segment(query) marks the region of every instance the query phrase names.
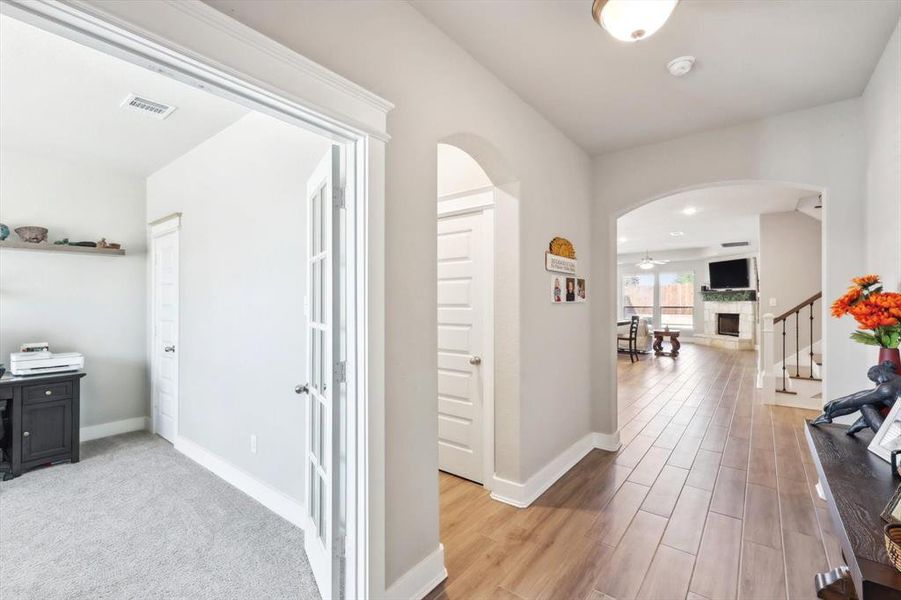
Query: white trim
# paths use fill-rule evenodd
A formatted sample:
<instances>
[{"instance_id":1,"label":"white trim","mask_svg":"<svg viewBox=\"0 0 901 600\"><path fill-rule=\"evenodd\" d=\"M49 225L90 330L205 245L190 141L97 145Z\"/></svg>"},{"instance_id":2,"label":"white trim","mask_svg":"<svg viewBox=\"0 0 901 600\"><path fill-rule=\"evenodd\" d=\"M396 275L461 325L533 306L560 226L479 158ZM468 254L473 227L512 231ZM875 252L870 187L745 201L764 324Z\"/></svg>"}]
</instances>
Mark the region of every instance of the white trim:
<instances>
[{"instance_id":1,"label":"white trim","mask_svg":"<svg viewBox=\"0 0 901 600\"><path fill-rule=\"evenodd\" d=\"M438 203L448 201L460 198L464 198L482 194L487 192L492 194L491 206L494 204L493 198L493 194L495 187L491 185L483 187L454 192L437 196Z\"/></svg>"},{"instance_id":2,"label":"white trim","mask_svg":"<svg viewBox=\"0 0 901 600\"><path fill-rule=\"evenodd\" d=\"M305 515L305 508L301 502L284 494L280 491L259 480L193 441L179 434L174 445L176 450L255 500L270 510L293 524L306 530Z\"/></svg>"},{"instance_id":3,"label":"white trim","mask_svg":"<svg viewBox=\"0 0 901 600\"><path fill-rule=\"evenodd\" d=\"M444 563L444 544L439 544L436 550L431 553L409 570L391 585L385 592L385 598L392 600L421 600L447 577L447 572Z\"/></svg>"},{"instance_id":4,"label":"white trim","mask_svg":"<svg viewBox=\"0 0 901 600\"><path fill-rule=\"evenodd\" d=\"M593 432L593 447L600 450L611 452L617 452L622 447L619 430L609 434L597 432Z\"/></svg>"},{"instance_id":5,"label":"white trim","mask_svg":"<svg viewBox=\"0 0 901 600\"><path fill-rule=\"evenodd\" d=\"M142 416L94 425L81 427L79 435L82 443L88 441L136 431L149 430L149 418Z\"/></svg>"},{"instance_id":6,"label":"white trim","mask_svg":"<svg viewBox=\"0 0 901 600\"><path fill-rule=\"evenodd\" d=\"M180 229L180 225L182 213L180 211L157 219L149 223L151 237L158 237L167 233Z\"/></svg>"},{"instance_id":7,"label":"white trim","mask_svg":"<svg viewBox=\"0 0 901 600\"><path fill-rule=\"evenodd\" d=\"M495 206L495 201L494 188L490 188L463 193L459 193L444 197L439 197L437 205L437 210L438 218L441 218L479 212L488 209L493 209Z\"/></svg>"},{"instance_id":8,"label":"white trim","mask_svg":"<svg viewBox=\"0 0 901 600\"><path fill-rule=\"evenodd\" d=\"M610 452L615 452L620 448L619 433L609 434L594 432L585 435L552 460L523 484L499 477L493 476L491 498L519 508L525 508L529 506L594 448Z\"/></svg>"}]
</instances>

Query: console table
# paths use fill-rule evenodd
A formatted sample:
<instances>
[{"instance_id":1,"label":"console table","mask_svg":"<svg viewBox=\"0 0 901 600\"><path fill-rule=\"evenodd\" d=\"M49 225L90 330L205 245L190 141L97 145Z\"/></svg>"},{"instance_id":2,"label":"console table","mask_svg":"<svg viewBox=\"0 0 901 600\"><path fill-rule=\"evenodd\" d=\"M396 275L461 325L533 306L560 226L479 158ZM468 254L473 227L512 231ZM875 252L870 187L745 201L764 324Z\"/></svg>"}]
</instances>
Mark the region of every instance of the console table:
<instances>
[{"instance_id":1,"label":"console table","mask_svg":"<svg viewBox=\"0 0 901 600\"><path fill-rule=\"evenodd\" d=\"M828 425L812 426L808 423L806 427L806 435L836 535L840 542L844 558L860 600L888 600L901 598L901 574L889 561L884 545L883 530L885 522L879 517L901 480L893 475L889 464L868 451L867 447L873 436L872 432L861 432L854 436L848 436L844 425Z\"/></svg>"},{"instance_id":2,"label":"console table","mask_svg":"<svg viewBox=\"0 0 901 600\"><path fill-rule=\"evenodd\" d=\"M4 419L8 424L6 434L1 441L5 462L3 479L15 478L30 469L65 461L78 462L80 441L79 431L80 393L80 379L86 375L81 372L70 372L24 377L11 377L7 375L0 379L0 402L7 404Z\"/></svg>"}]
</instances>

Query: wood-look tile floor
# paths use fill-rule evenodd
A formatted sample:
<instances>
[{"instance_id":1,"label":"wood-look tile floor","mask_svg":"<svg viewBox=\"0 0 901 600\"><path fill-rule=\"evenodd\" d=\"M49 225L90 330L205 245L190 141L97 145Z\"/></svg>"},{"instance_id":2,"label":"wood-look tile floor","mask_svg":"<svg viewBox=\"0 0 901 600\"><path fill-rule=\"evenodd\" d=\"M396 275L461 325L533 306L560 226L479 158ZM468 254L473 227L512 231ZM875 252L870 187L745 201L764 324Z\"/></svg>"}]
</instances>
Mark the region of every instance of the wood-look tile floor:
<instances>
[{"instance_id":1,"label":"wood-look tile floor","mask_svg":"<svg viewBox=\"0 0 901 600\"><path fill-rule=\"evenodd\" d=\"M843 563L837 540L831 532L826 507L814 492L815 473L803 434L803 420L814 412L763 405L754 389L755 354L685 344L679 359L644 357L634 365L626 358L618 363L619 414L623 447L617 454L593 450L527 509L519 509L491 500L482 486L440 473L440 521L448 578L427 597L434 600L487 598L524 599L626 600L636 598L668 600L783 599L814 598L814 573Z\"/></svg>"}]
</instances>

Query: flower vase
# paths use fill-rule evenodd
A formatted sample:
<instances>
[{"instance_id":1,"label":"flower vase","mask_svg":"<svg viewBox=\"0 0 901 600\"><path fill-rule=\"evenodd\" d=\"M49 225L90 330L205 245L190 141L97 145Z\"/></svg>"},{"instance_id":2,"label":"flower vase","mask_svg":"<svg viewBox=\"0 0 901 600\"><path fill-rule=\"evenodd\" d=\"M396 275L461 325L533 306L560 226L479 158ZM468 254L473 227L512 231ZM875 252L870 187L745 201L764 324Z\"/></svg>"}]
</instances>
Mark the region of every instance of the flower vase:
<instances>
[{"instance_id":1,"label":"flower vase","mask_svg":"<svg viewBox=\"0 0 901 600\"><path fill-rule=\"evenodd\" d=\"M887 361L894 363L895 373L901 375L901 355L898 348L880 348L878 362L880 363Z\"/></svg>"}]
</instances>

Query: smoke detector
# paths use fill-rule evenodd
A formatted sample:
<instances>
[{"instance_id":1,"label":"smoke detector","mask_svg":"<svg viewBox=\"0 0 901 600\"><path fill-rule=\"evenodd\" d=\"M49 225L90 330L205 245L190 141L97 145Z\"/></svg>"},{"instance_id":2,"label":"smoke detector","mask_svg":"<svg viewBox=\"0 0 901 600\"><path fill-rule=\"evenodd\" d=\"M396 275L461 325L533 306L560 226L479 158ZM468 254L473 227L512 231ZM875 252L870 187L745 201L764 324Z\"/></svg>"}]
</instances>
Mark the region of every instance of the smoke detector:
<instances>
[{"instance_id":1,"label":"smoke detector","mask_svg":"<svg viewBox=\"0 0 901 600\"><path fill-rule=\"evenodd\" d=\"M175 111L177 107L142 97L135 94L129 94L123 101L120 106L126 109L135 111L159 120L165 119Z\"/></svg>"},{"instance_id":2,"label":"smoke detector","mask_svg":"<svg viewBox=\"0 0 901 600\"><path fill-rule=\"evenodd\" d=\"M681 56L670 61L667 65L668 72L675 77L681 77L687 74L691 71L696 60L694 56Z\"/></svg>"}]
</instances>

